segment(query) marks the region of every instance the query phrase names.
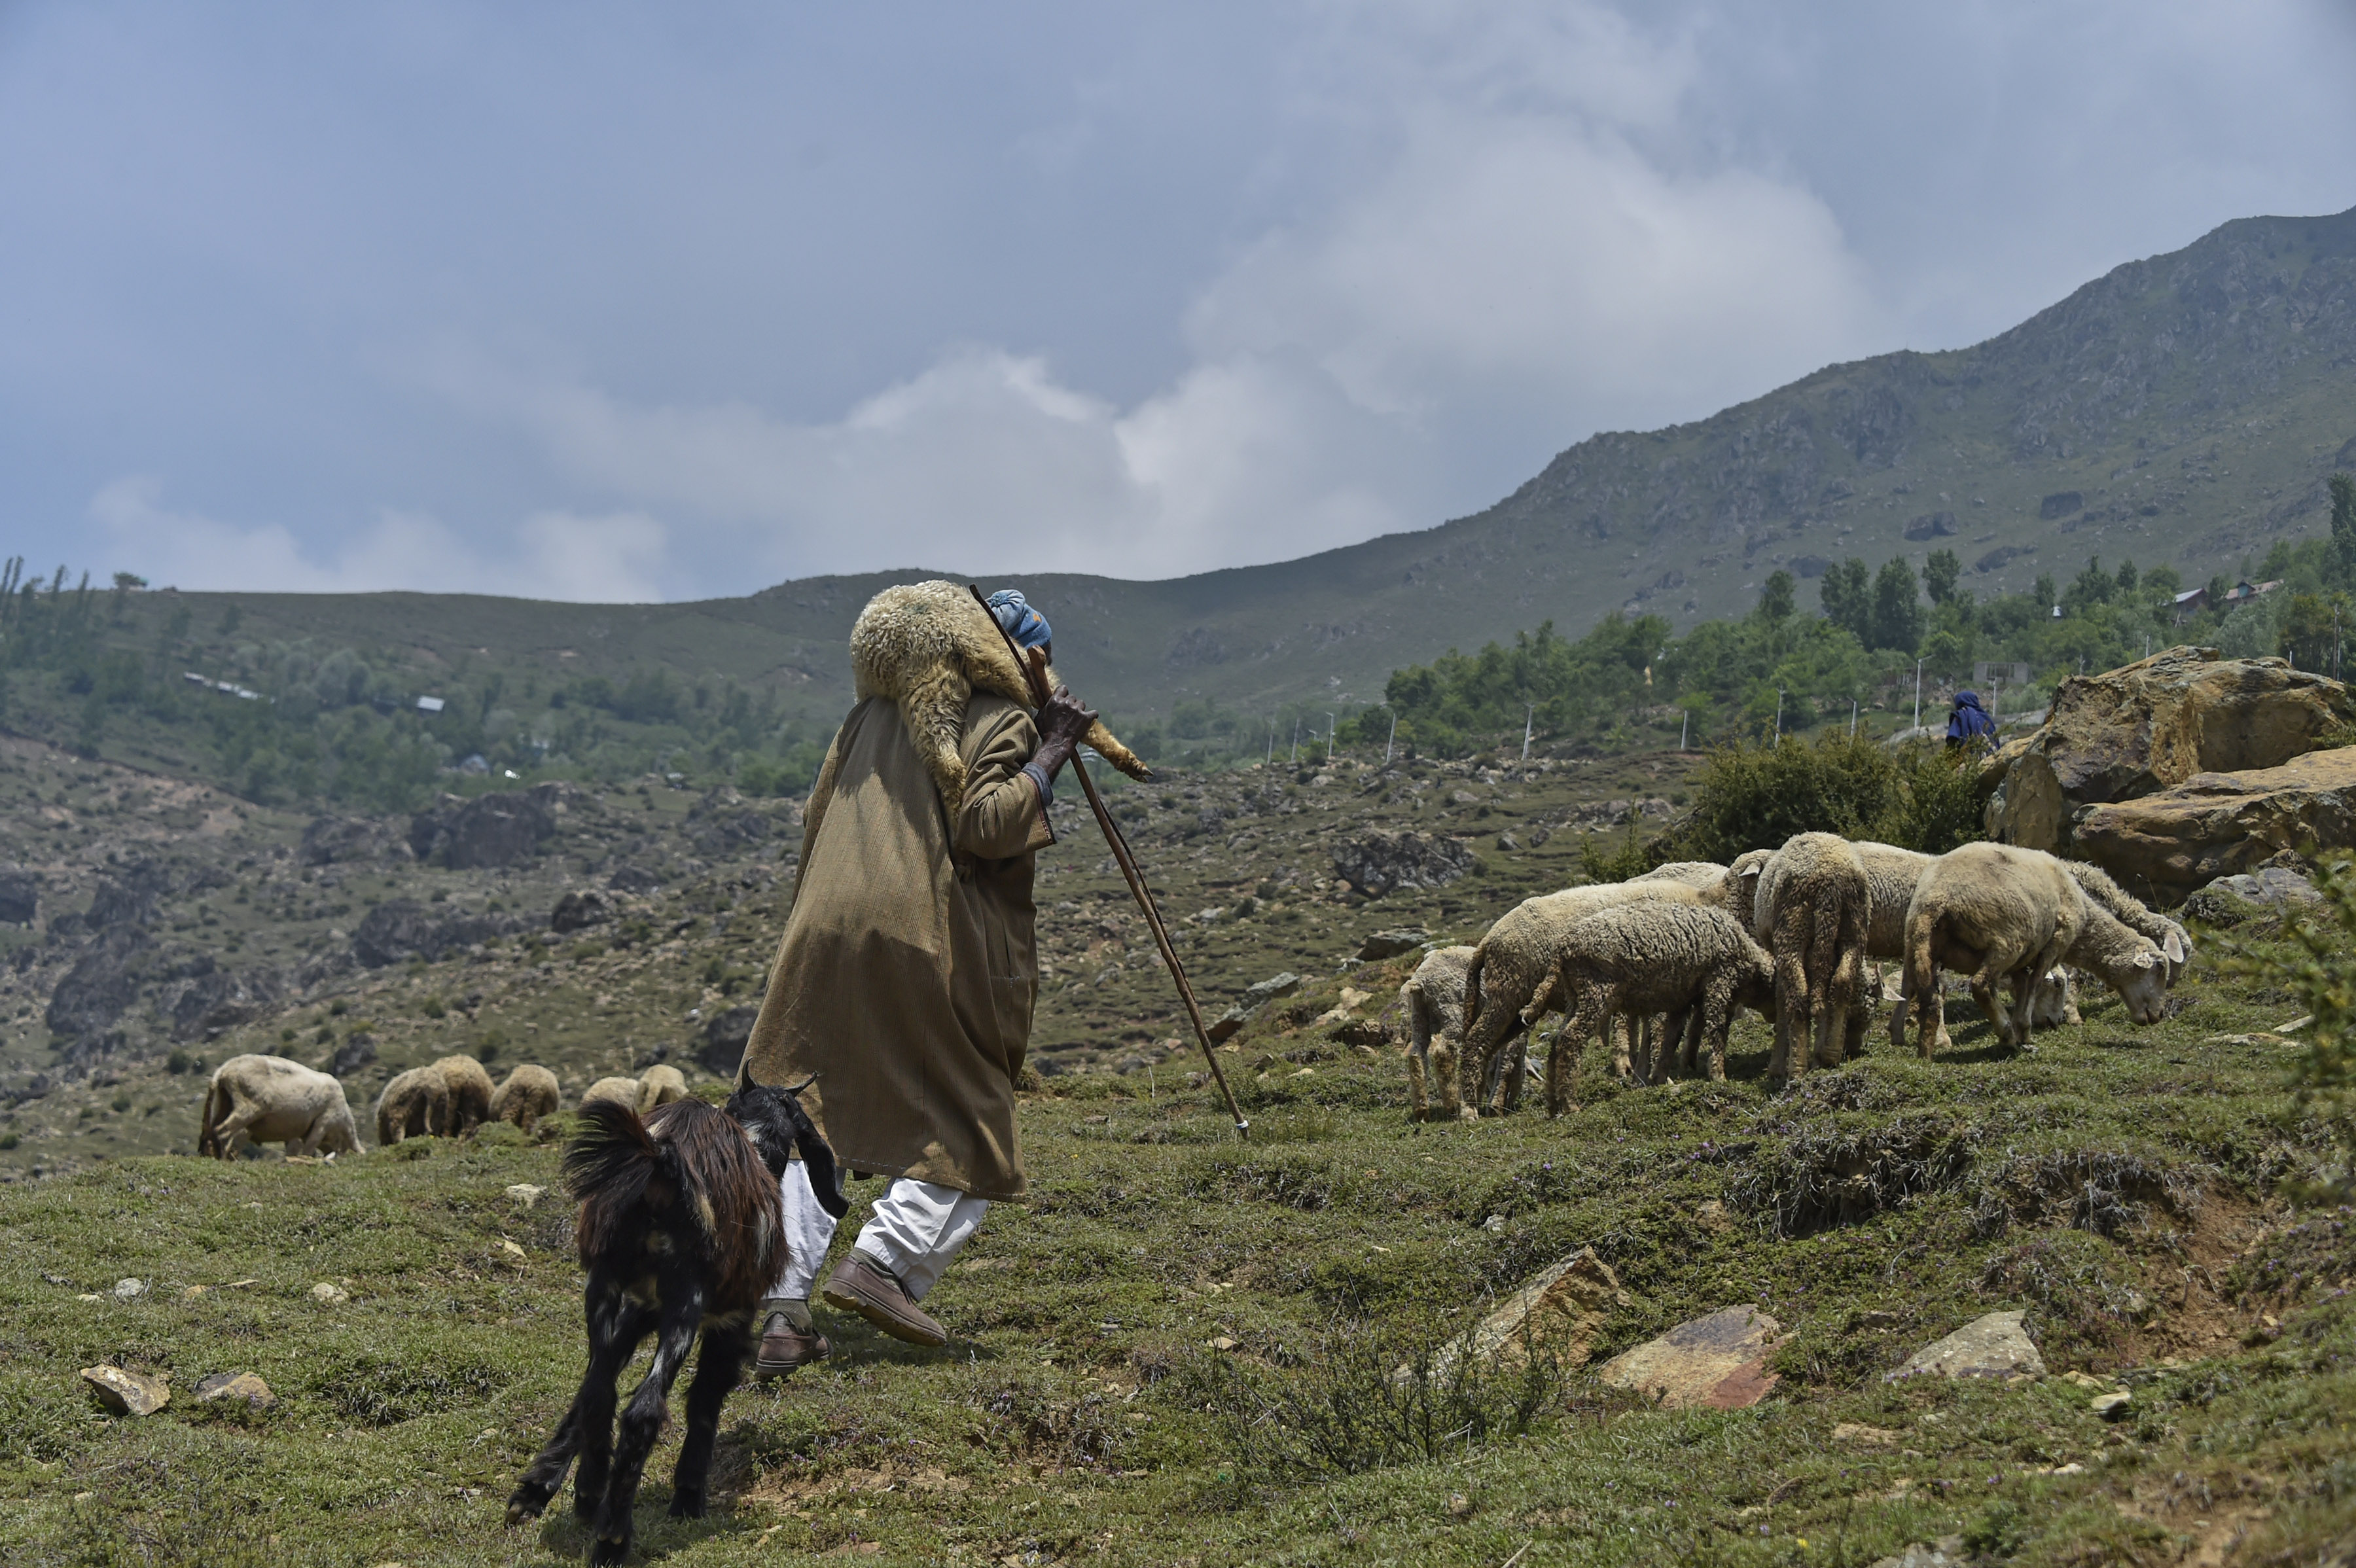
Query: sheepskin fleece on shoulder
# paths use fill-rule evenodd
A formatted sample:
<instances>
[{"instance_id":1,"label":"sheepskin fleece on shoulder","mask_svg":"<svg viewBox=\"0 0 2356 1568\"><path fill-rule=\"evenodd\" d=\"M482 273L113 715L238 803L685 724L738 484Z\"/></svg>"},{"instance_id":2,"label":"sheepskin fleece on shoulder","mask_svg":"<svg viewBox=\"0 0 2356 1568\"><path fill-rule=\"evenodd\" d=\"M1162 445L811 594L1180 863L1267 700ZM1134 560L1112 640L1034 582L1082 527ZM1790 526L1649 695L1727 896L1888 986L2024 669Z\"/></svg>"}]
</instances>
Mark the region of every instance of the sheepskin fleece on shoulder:
<instances>
[{"instance_id":1,"label":"sheepskin fleece on shoulder","mask_svg":"<svg viewBox=\"0 0 2356 1568\"><path fill-rule=\"evenodd\" d=\"M916 751L945 800L954 810L964 797L968 771L958 751L967 703L976 690L1031 706L1028 682L990 614L965 585L936 580L885 588L872 599L858 617L849 640L857 695L894 701ZM1123 772L1138 779L1149 779L1151 771L1099 721L1092 725L1084 741ZM1050 689L1057 682L1050 670Z\"/></svg>"}]
</instances>

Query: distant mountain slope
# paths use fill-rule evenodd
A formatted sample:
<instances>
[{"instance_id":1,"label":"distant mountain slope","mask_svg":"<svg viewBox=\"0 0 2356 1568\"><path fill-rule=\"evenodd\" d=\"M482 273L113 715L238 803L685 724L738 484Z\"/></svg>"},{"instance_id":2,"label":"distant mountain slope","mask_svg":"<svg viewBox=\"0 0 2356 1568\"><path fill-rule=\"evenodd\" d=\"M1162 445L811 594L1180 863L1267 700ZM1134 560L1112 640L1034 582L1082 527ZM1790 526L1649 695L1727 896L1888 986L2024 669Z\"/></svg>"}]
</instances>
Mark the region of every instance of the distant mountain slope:
<instances>
[{"instance_id":1,"label":"distant mountain slope","mask_svg":"<svg viewBox=\"0 0 2356 1568\"><path fill-rule=\"evenodd\" d=\"M1622 606L1666 613L1681 624L1744 607L1765 572L1783 564L1812 577L1827 560L1957 550L1970 586L2020 588L2042 570L2065 578L2091 553L2176 563L2189 581L2236 571L2275 536L2312 532L2325 517L2324 478L2356 458L2356 212L2330 218L2236 220L2174 253L2123 265L1997 338L1949 353L1901 352L1829 369L1707 420L1648 434L1601 434L1562 453L1532 480L1482 514L1291 562L1151 583L1044 574L1021 579L1056 622L1059 662L1108 712L1138 717L1198 693L1247 711L1376 700L1390 669L1551 620L1572 631ZM183 600L236 598L246 617L242 635L408 647L428 669L466 660L605 674L652 662L767 685L812 716L841 709L850 697L842 642L856 609L875 588L913 572L795 580L741 599L650 607L573 606L453 596L182 596ZM1001 577L976 562L951 575Z\"/></svg>"}]
</instances>

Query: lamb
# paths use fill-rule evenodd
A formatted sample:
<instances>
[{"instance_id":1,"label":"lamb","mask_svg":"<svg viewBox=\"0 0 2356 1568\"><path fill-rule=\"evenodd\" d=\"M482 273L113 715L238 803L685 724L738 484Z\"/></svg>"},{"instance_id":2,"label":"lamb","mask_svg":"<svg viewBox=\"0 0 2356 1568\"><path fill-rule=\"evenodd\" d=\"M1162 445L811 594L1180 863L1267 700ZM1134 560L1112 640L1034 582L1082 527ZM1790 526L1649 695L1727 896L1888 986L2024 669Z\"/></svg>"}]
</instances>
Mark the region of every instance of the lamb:
<instances>
[{"instance_id":1,"label":"lamb","mask_svg":"<svg viewBox=\"0 0 2356 1568\"><path fill-rule=\"evenodd\" d=\"M231 1159L241 1133L252 1144L283 1141L287 1155L357 1153L360 1147L353 1116L341 1084L333 1077L284 1058L247 1053L227 1059L212 1075L202 1104L198 1154Z\"/></svg>"},{"instance_id":2,"label":"lamb","mask_svg":"<svg viewBox=\"0 0 2356 1568\"><path fill-rule=\"evenodd\" d=\"M753 1348L757 1304L787 1259L779 1178L797 1147L820 1207L838 1219L846 1212L831 1153L789 1091L750 1083L732 1097L725 1111L690 1098L666 1105L642 1122L627 1104L601 1098L581 1106L582 1128L566 1155L565 1173L581 1205L576 1226L591 1353L584 1376L566 1415L510 1495L507 1521L512 1527L541 1514L578 1454L574 1513L591 1530L590 1563L620 1564L631 1551L634 1505L647 1459L666 1422L669 1392L701 1333L702 1348L673 1477L672 1517L703 1516L710 1465L721 1410ZM648 1333L659 1336L651 1367L622 1412L616 1442L616 1380Z\"/></svg>"},{"instance_id":3,"label":"lamb","mask_svg":"<svg viewBox=\"0 0 2356 1568\"><path fill-rule=\"evenodd\" d=\"M1838 1066L1847 1041L1851 1013L1858 1006L1870 896L1866 871L1854 847L1836 834L1811 832L1795 835L1764 863L1758 878L1753 912L1753 931L1775 957L1777 999L1775 1040L1769 1077L1783 1079L1806 1071L1812 1052L1817 1065Z\"/></svg>"},{"instance_id":4,"label":"lamb","mask_svg":"<svg viewBox=\"0 0 2356 1568\"><path fill-rule=\"evenodd\" d=\"M1558 946L1549 988L1575 1005L1569 1023L1556 1036L1546 1069L1548 1116L1558 1116L1567 1102L1575 1108L1578 1061L1587 1036L1600 1028L1608 1040L1612 1016L1663 1013L1688 1017L1682 1068L1692 1070L1696 1048L1707 1038L1709 1073L1714 1079L1724 1079L1726 1038L1737 1004L1766 1010L1774 1004L1777 964L1734 918L1714 908L1665 901L1644 901L1608 908L1571 925ZM1672 1034L1661 1039L1662 1069L1671 1066ZM1535 1001L1523 1021L1532 1023L1543 1001ZM1655 1076L1647 1068L1633 1074L1640 1082ZM1623 1077L1631 1076L1627 1061L1615 1063Z\"/></svg>"},{"instance_id":5,"label":"lamb","mask_svg":"<svg viewBox=\"0 0 2356 1568\"><path fill-rule=\"evenodd\" d=\"M1464 995L1469 967L1478 949L1462 944L1436 950L1427 955L1399 989L1400 1004L1408 1026L1408 1063L1412 1121L1428 1120L1427 1074L1440 1085L1455 1082L1457 1054L1462 1040Z\"/></svg>"},{"instance_id":6,"label":"lamb","mask_svg":"<svg viewBox=\"0 0 2356 1568\"><path fill-rule=\"evenodd\" d=\"M411 1069L391 1079L380 1091L373 1108L380 1146L391 1146L412 1135L441 1135L448 1130L450 1094L445 1078L437 1065Z\"/></svg>"},{"instance_id":7,"label":"lamb","mask_svg":"<svg viewBox=\"0 0 2356 1568\"><path fill-rule=\"evenodd\" d=\"M1665 879L1579 887L1527 899L1498 919L1483 936L1467 970L1462 1038L1456 1083L1441 1082L1442 1113L1476 1121L1501 1054L1507 1041L1526 1027L1525 1012L1534 1020L1562 1001L1550 991L1541 995L1552 973L1562 937L1579 920L1618 904L1651 900L1698 905L1701 897L1690 886ZM1508 1112L1519 1104L1523 1055L1517 1051L1504 1075L1505 1108Z\"/></svg>"},{"instance_id":8,"label":"lamb","mask_svg":"<svg viewBox=\"0 0 2356 1568\"><path fill-rule=\"evenodd\" d=\"M490 1105L496 1090L481 1062L467 1055L453 1055L439 1059L432 1066L442 1074L449 1097L445 1133L450 1137L464 1137L490 1115Z\"/></svg>"},{"instance_id":9,"label":"lamb","mask_svg":"<svg viewBox=\"0 0 2356 1568\"><path fill-rule=\"evenodd\" d=\"M896 702L912 742L951 810L963 799L967 772L958 746L967 703L974 691L991 693L1029 707L1033 701L1029 685L991 616L966 586L937 580L884 588L863 607L851 632L850 649L858 698L881 697ZM1151 778L1151 769L1099 722L1092 723L1084 741L1126 775L1141 780ZM1053 671L1046 671L1050 691L1058 683Z\"/></svg>"},{"instance_id":10,"label":"lamb","mask_svg":"<svg viewBox=\"0 0 2356 1568\"><path fill-rule=\"evenodd\" d=\"M515 1068L495 1091L489 1104L488 1120L512 1122L519 1129L529 1133L540 1118L554 1113L561 1106L561 1089L555 1075L545 1068L535 1064L521 1064Z\"/></svg>"},{"instance_id":11,"label":"lamb","mask_svg":"<svg viewBox=\"0 0 2356 1568\"><path fill-rule=\"evenodd\" d=\"M2096 974L2122 996L2134 1021L2151 1024L2162 1016L2169 964L2182 959L2180 943L2172 950L2127 927L2083 890L2064 863L2042 852L1974 843L1944 855L1922 877L1908 914L1905 984L1914 998L1922 1055L1948 1045L1938 1006L1938 973L1944 967L1971 974L1973 993L2008 1047L2026 1044L2038 979L2065 961ZM1999 1010L1992 987L2000 975L2012 982L2012 1006Z\"/></svg>"},{"instance_id":12,"label":"lamb","mask_svg":"<svg viewBox=\"0 0 2356 1568\"><path fill-rule=\"evenodd\" d=\"M637 1080L638 1092L636 1103L637 1113L643 1118L656 1109L687 1097L687 1083L679 1069L667 1064L658 1064L649 1068Z\"/></svg>"}]
</instances>

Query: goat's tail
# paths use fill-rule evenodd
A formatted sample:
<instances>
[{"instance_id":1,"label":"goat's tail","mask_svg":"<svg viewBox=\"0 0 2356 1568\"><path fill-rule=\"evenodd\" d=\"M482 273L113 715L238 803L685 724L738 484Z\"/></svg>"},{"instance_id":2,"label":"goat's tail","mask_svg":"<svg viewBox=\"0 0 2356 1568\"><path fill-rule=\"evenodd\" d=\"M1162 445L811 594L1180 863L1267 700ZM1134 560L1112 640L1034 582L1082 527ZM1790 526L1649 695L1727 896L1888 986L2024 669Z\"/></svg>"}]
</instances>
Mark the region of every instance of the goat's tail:
<instances>
[{"instance_id":1,"label":"goat's tail","mask_svg":"<svg viewBox=\"0 0 2356 1568\"><path fill-rule=\"evenodd\" d=\"M669 1146L652 1138L633 1108L602 1097L584 1103L577 1111L580 1125L567 1149L562 1166L570 1190L582 1202L598 1201L626 1208L637 1204L652 1177L676 1163Z\"/></svg>"}]
</instances>

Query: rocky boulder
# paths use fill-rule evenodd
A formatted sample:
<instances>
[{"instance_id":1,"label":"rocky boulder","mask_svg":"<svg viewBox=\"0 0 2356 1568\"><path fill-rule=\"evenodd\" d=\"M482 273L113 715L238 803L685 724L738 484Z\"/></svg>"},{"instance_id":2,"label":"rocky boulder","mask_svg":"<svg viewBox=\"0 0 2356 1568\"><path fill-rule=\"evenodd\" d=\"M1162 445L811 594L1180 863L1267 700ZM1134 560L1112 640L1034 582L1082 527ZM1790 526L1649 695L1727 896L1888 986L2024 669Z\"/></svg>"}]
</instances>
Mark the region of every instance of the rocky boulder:
<instances>
[{"instance_id":1,"label":"rocky boulder","mask_svg":"<svg viewBox=\"0 0 2356 1568\"><path fill-rule=\"evenodd\" d=\"M137 1003L149 970L157 955L155 940L137 926L117 926L103 930L54 988L45 1014L46 1025L53 1034L89 1039L101 1036Z\"/></svg>"},{"instance_id":2,"label":"rocky boulder","mask_svg":"<svg viewBox=\"0 0 2356 1568\"><path fill-rule=\"evenodd\" d=\"M1610 1360L1597 1374L1604 1383L1641 1393L1664 1409L1743 1409L1756 1403L1776 1386L1778 1375L1766 1369L1766 1359L1785 1342L1777 1321L1751 1305L1730 1307L1682 1325Z\"/></svg>"},{"instance_id":3,"label":"rocky boulder","mask_svg":"<svg viewBox=\"0 0 2356 1568\"><path fill-rule=\"evenodd\" d=\"M601 890L592 888L569 891L561 897L552 911L549 928L557 933L568 933L609 921L614 918L616 907L614 897Z\"/></svg>"},{"instance_id":4,"label":"rocky boulder","mask_svg":"<svg viewBox=\"0 0 2356 1568\"><path fill-rule=\"evenodd\" d=\"M1376 831L1343 843L1334 853L1333 865L1337 875L1371 897L1403 888L1436 888L1462 877L1473 867L1472 852L1452 839L1408 832Z\"/></svg>"},{"instance_id":5,"label":"rocky boulder","mask_svg":"<svg viewBox=\"0 0 2356 1568\"><path fill-rule=\"evenodd\" d=\"M1565 1370L1583 1365L1607 1326L1611 1312L1629 1306L1631 1299L1610 1267L1588 1246L1547 1269L1464 1335L1442 1347L1433 1360L1434 1379L1445 1379L1467 1355L1478 1363L1510 1368L1525 1364L1532 1348L1544 1348Z\"/></svg>"},{"instance_id":6,"label":"rocky boulder","mask_svg":"<svg viewBox=\"0 0 2356 1568\"><path fill-rule=\"evenodd\" d=\"M2060 854L2072 849L2079 818L2091 807L2152 795L2205 774L2275 768L2312 749L2325 733L2356 721L2356 698L2337 680L2298 671L2278 658L2224 659L2213 649L2178 647L2104 673L2064 681L2043 724L2032 734L2001 747L1983 772L1987 834L1997 841Z\"/></svg>"},{"instance_id":7,"label":"rocky boulder","mask_svg":"<svg viewBox=\"0 0 2356 1568\"><path fill-rule=\"evenodd\" d=\"M515 917L456 915L437 918L414 899L388 900L370 910L352 935L352 955L364 966L377 969L418 956L433 961L475 943L523 929L524 922Z\"/></svg>"},{"instance_id":8,"label":"rocky boulder","mask_svg":"<svg viewBox=\"0 0 2356 1568\"><path fill-rule=\"evenodd\" d=\"M1430 940L1429 931L1416 928L1398 928L1373 932L1363 940L1355 956L1362 961L1381 961L1412 952Z\"/></svg>"},{"instance_id":9,"label":"rocky boulder","mask_svg":"<svg viewBox=\"0 0 2356 1568\"><path fill-rule=\"evenodd\" d=\"M140 1417L149 1416L170 1403L170 1389L166 1379L145 1375L107 1363L82 1369L80 1373L94 1399L103 1408L115 1414Z\"/></svg>"},{"instance_id":10,"label":"rocky boulder","mask_svg":"<svg viewBox=\"0 0 2356 1568\"><path fill-rule=\"evenodd\" d=\"M734 1078L760 1010L756 1004L727 1009L713 1015L706 1024L703 1041L697 1050L697 1062L717 1077Z\"/></svg>"},{"instance_id":11,"label":"rocky boulder","mask_svg":"<svg viewBox=\"0 0 2356 1568\"><path fill-rule=\"evenodd\" d=\"M2076 849L2138 893L2171 905L2219 879L2250 872L2286 850L2310 856L2319 850L2356 847L2356 746L2302 755L2283 765L2242 771L2196 773L2170 789L2132 800L2097 805L2081 814L2073 832Z\"/></svg>"},{"instance_id":12,"label":"rocky boulder","mask_svg":"<svg viewBox=\"0 0 2356 1568\"><path fill-rule=\"evenodd\" d=\"M227 1029L250 1021L273 1010L284 993L283 980L275 971L265 968L233 972L207 961L200 962L200 972L184 986L172 1007L172 1038L178 1042L212 1037Z\"/></svg>"},{"instance_id":13,"label":"rocky boulder","mask_svg":"<svg viewBox=\"0 0 2356 1568\"><path fill-rule=\"evenodd\" d=\"M444 795L434 808L412 817L408 847L416 857L456 869L498 868L518 864L536 854L541 843L553 834L567 787L552 782L525 790L495 792L468 800Z\"/></svg>"},{"instance_id":14,"label":"rocky boulder","mask_svg":"<svg viewBox=\"0 0 2356 1568\"><path fill-rule=\"evenodd\" d=\"M1988 1313L1918 1351L1904 1366L1888 1376L1892 1380L1928 1375L1950 1378L2035 1379L2046 1375L2040 1355L2024 1328L2021 1311Z\"/></svg>"},{"instance_id":15,"label":"rocky boulder","mask_svg":"<svg viewBox=\"0 0 2356 1568\"><path fill-rule=\"evenodd\" d=\"M36 873L16 866L0 867L0 923L31 926L37 919L40 879Z\"/></svg>"},{"instance_id":16,"label":"rocky boulder","mask_svg":"<svg viewBox=\"0 0 2356 1568\"><path fill-rule=\"evenodd\" d=\"M2232 927L2259 913L2280 912L2295 906L2321 902L2322 895L2304 874L2285 865L2270 864L2251 872L2219 878L2185 898L2181 914L2217 927Z\"/></svg>"}]
</instances>

